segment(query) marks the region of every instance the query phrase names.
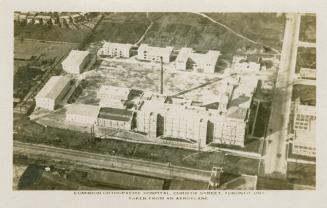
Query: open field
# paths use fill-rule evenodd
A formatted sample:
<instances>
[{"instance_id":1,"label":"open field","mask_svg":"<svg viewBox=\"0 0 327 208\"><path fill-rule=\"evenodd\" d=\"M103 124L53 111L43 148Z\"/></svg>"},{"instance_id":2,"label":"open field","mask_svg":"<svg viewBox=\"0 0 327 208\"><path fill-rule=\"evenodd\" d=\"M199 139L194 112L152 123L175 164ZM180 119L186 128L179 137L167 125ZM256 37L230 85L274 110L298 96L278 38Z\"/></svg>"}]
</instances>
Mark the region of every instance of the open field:
<instances>
[{"instance_id":1,"label":"open field","mask_svg":"<svg viewBox=\"0 0 327 208\"><path fill-rule=\"evenodd\" d=\"M90 31L90 29L78 29L80 30L66 28L54 27L56 26L51 27L40 25L26 25L14 24L14 36L15 38L24 39L29 39L27 38L42 40L55 41L59 41L75 43L79 43L83 42L85 38L86 38Z\"/></svg>"},{"instance_id":2,"label":"open field","mask_svg":"<svg viewBox=\"0 0 327 208\"><path fill-rule=\"evenodd\" d=\"M128 43L134 43L141 37L148 26L150 22L146 17L146 13L105 13L103 19L94 32L94 36L93 37L92 42L100 41L104 40L113 42Z\"/></svg>"},{"instance_id":3,"label":"open field","mask_svg":"<svg viewBox=\"0 0 327 208\"><path fill-rule=\"evenodd\" d=\"M154 45L163 46L170 45L178 48L188 46L186 47L191 47L197 50L219 50L226 55L234 52L237 48L250 45L253 45L237 37L232 35L232 33L223 28L218 26L206 19L196 14L188 13L150 13L150 18L153 19L153 25L145 36L144 43L148 43Z\"/></svg>"},{"instance_id":4,"label":"open field","mask_svg":"<svg viewBox=\"0 0 327 208\"><path fill-rule=\"evenodd\" d=\"M309 15L311 16L306 15L305 16L301 16L300 34L299 40L307 42L316 42L316 16L314 15Z\"/></svg>"},{"instance_id":5,"label":"open field","mask_svg":"<svg viewBox=\"0 0 327 208\"><path fill-rule=\"evenodd\" d=\"M297 60L296 65L296 73L298 73L301 67L302 68L307 68L316 69L316 48L305 48L299 47L301 48L298 48Z\"/></svg>"},{"instance_id":6,"label":"open field","mask_svg":"<svg viewBox=\"0 0 327 208\"><path fill-rule=\"evenodd\" d=\"M152 24L141 43L146 43L156 46L173 46L177 49L184 47L191 47L200 51L211 50L220 50L225 56L230 58L238 48L247 47L263 48L260 44L272 46L281 49L281 40L283 36L284 20L283 16L278 17L274 14L269 13L255 14L219 13L210 13L209 15L215 19L230 27L237 32L241 33L259 42L259 46L234 35L229 31L222 27L197 14L181 12L182 13L175 13L171 12L165 13L154 12L147 15L143 12L138 12L134 13L105 13L104 18L95 31L91 41L89 42L94 42L104 40L108 40L113 42L134 43L141 37L152 22Z\"/></svg>"},{"instance_id":7,"label":"open field","mask_svg":"<svg viewBox=\"0 0 327 208\"><path fill-rule=\"evenodd\" d=\"M182 149L156 145L132 143L114 140L102 140L95 142L91 137L89 133L78 132L50 127L44 127L26 119L21 120L15 120L14 123L15 128L19 134L14 134L14 139L25 142L36 143L84 151L115 155L131 158L140 159L165 163L170 162L174 165L196 168L206 170L211 170L213 166L222 166L226 173L236 174L245 173L243 174L257 175L258 160L234 156L220 152L200 152L193 150Z\"/></svg>"},{"instance_id":8,"label":"open field","mask_svg":"<svg viewBox=\"0 0 327 208\"><path fill-rule=\"evenodd\" d=\"M68 43L52 42L48 42L40 40L26 40L24 39L22 40L18 38L15 38L14 45L14 51L15 53L19 53L31 55L38 56L42 54L46 55L49 58L58 57L68 52L72 49L76 49L78 48L78 44L74 43Z\"/></svg>"},{"instance_id":9,"label":"open field","mask_svg":"<svg viewBox=\"0 0 327 208\"><path fill-rule=\"evenodd\" d=\"M244 35L244 36L256 41L261 44L270 46L281 50L282 45L283 35L284 30L285 18L283 15L278 15L275 13L207 13L207 15L215 20L224 24L228 26L237 32Z\"/></svg>"}]
</instances>

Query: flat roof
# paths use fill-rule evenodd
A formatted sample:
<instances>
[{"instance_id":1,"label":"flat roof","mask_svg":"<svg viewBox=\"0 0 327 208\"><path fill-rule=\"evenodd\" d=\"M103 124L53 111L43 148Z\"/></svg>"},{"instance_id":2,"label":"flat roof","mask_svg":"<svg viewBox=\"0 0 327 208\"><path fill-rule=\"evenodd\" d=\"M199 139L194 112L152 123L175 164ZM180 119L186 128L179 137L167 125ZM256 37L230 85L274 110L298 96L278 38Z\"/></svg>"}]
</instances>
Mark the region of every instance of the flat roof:
<instances>
[{"instance_id":1,"label":"flat roof","mask_svg":"<svg viewBox=\"0 0 327 208\"><path fill-rule=\"evenodd\" d=\"M124 121L129 121L132 119L133 113L132 111L129 111L125 109L112 108L108 107L103 107L99 109L101 110L100 111L98 117L99 118L107 119L111 120Z\"/></svg>"},{"instance_id":2,"label":"flat roof","mask_svg":"<svg viewBox=\"0 0 327 208\"><path fill-rule=\"evenodd\" d=\"M63 76L52 76L44 86L39 92L36 96L35 98L43 98L56 99L66 86L71 80L70 78Z\"/></svg>"},{"instance_id":3,"label":"flat roof","mask_svg":"<svg viewBox=\"0 0 327 208\"><path fill-rule=\"evenodd\" d=\"M173 47L170 46L162 47L149 46L148 44L141 44L139 48L137 49L139 50L143 50L151 52L149 53L162 54L171 54L173 50Z\"/></svg>"},{"instance_id":4,"label":"flat roof","mask_svg":"<svg viewBox=\"0 0 327 208\"><path fill-rule=\"evenodd\" d=\"M89 51L83 51L75 50L71 50L69 54L62 63L64 65L80 65L88 54L89 54Z\"/></svg>"},{"instance_id":5,"label":"flat roof","mask_svg":"<svg viewBox=\"0 0 327 208\"><path fill-rule=\"evenodd\" d=\"M103 46L103 47L116 48L125 48L129 49L134 45L127 43L120 43L108 42L106 41Z\"/></svg>"},{"instance_id":6,"label":"flat roof","mask_svg":"<svg viewBox=\"0 0 327 208\"><path fill-rule=\"evenodd\" d=\"M190 58L197 63L210 64L215 65L220 55L220 53L219 51L215 51L211 50L204 54L200 53L190 53Z\"/></svg>"},{"instance_id":7,"label":"flat roof","mask_svg":"<svg viewBox=\"0 0 327 208\"><path fill-rule=\"evenodd\" d=\"M103 85L100 87L100 91L99 89L98 94L105 94L109 96L110 97L118 97L123 100L128 98L128 96L131 90L129 88L123 87L119 87L108 85Z\"/></svg>"},{"instance_id":8,"label":"flat roof","mask_svg":"<svg viewBox=\"0 0 327 208\"><path fill-rule=\"evenodd\" d=\"M93 105L79 104L73 104L69 106L68 105L66 114L72 114L84 116L94 117L96 118L98 116L100 108L101 107Z\"/></svg>"}]
</instances>

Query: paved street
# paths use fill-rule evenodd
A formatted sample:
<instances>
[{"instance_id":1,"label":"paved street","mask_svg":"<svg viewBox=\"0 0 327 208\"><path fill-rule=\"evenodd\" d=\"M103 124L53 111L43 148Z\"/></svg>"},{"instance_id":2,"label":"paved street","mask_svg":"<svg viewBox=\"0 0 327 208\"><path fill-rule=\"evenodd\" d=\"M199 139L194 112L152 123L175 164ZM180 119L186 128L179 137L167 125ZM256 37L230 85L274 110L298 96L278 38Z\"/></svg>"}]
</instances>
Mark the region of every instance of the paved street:
<instances>
[{"instance_id":1,"label":"paved street","mask_svg":"<svg viewBox=\"0 0 327 208\"><path fill-rule=\"evenodd\" d=\"M273 174L277 177L285 177L287 169L286 141L288 134L289 115L291 110L290 108L291 104L292 88L293 88L292 84L294 77L297 52L297 43L299 35L300 23L300 14L288 14L286 22L280 67L277 78L271 112L266 141L267 147L264 159L264 174L267 175Z\"/></svg>"}]
</instances>

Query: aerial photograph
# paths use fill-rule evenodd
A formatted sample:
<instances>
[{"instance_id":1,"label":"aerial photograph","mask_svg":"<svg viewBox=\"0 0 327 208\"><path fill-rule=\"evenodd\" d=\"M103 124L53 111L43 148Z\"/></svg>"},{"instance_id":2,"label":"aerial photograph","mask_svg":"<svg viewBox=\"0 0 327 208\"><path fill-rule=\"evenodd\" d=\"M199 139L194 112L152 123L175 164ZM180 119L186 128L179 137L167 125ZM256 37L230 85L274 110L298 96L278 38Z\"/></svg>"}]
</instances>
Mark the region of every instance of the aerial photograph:
<instances>
[{"instance_id":1,"label":"aerial photograph","mask_svg":"<svg viewBox=\"0 0 327 208\"><path fill-rule=\"evenodd\" d=\"M13 15L14 27L13 81L13 190L244 190L316 190L316 13L256 13L172 12L123 12L15 11Z\"/></svg>"}]
</instances>

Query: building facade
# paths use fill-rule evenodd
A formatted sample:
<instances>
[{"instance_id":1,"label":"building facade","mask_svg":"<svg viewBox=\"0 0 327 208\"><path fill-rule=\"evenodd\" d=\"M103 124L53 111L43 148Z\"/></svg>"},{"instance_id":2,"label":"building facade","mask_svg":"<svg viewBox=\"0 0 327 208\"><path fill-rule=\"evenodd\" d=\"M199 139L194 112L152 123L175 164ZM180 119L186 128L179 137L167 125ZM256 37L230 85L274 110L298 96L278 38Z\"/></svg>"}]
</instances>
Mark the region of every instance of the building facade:
<instances>
[{"instance_id":1,"label":"building facade","mask_svg":"<svg viewBox=\"0 0 327 208\"><path fill-rule=\"evenodd\" d=\"M55 110L55 109L59 104L71 88L73 84L70 78L62 76L52 76L49 80L39 92L36 96L35 98L36 102L36 107L38 107L50 110Z\"/></svg>"},{"instance_id":2,"label":"building facade","mask_svg":"<svg viewBox=\"0 0 327 208\"><path fill-rule=\"evenodd\" d=\"M316 107L314 106L304 105L300 103L299 97L294 103L294 120L293 124L294 136L292 153L298 155L306 156L311 157L315 157L316 153L316 145L315 141L316 131Z\"/></svg>"},{"instance_id":3,"label":"building facade","mask_svg":"<svg viewBox=\"0 0 327 208\"><path fill-rule=\"evenodd\" d=\"M139 48L138 49L138 53L137 58L140 60L149 61L160 62L162 57L163 64L164 63L170 63L172 56L173 47L164 47L166 48L156 47L150 46L146 44L141 44Z\"/></svg>"},{"instance_id":4,"label":"building facade","mask_svg":"<svg viewBox=\"0 0 327 208\"><path fill-rule=\"evenodd\" d=\"M188 69L195 70L199 72L210 73L214 73L218 59L220 55L219 51L210 50L206 53L197 53L193 52L191 48L182 48L179 53L176 59L176 69L179 70L184 71Z\"/></svg>"},{"instance_id":5,"label":"building facade","mask_svg":"<svg viewBox=\"0 0 327 208\"><path fill-rule=\"evenodd\" d=\"M132 44L113 43L109 42L105 42L102 47L99 51L98 54L102 57L107 57L105 56L112 57L124 58L128 58L131 56L131 52Z\"/></svg>"},{"instance_id":6,"label":"building facade","mask_svg":"<svg viewBox=\"0 0 327 208\"><path fill-rule=\"evenodd\" d=\"M134 113L133 111L129 111L125 109L120 109L103 107L100 110L97 121L97 125L101 127L111 128L116 129L131 130L132 128L132 122Z\"/></svg>"},{"instance_id":7,"label":"building facade","mask_svg":"<svg viewBox=\"0 0 327 208\"><path fill-rule=\"evenodd\" d=\"M99 106L90 105L80 104L72 104L67 108L66 115L66 121L76 123L91 125L95 125L97 122L97 120L100 108Z\"/></svg>"},{"instance_id":8,"label":"building facade","mask_svg":"<svg viewBox=\"0 0 327 208\"><path fill-rule=\"evenodd\" d=\"M300 104L300 99L297 99L294 104L294 119L293 128L295 131L298 130L309 130L311 127L311 123L316 120L316 107L314 106L304 105Z\"/></svg>"}]
</instances>

